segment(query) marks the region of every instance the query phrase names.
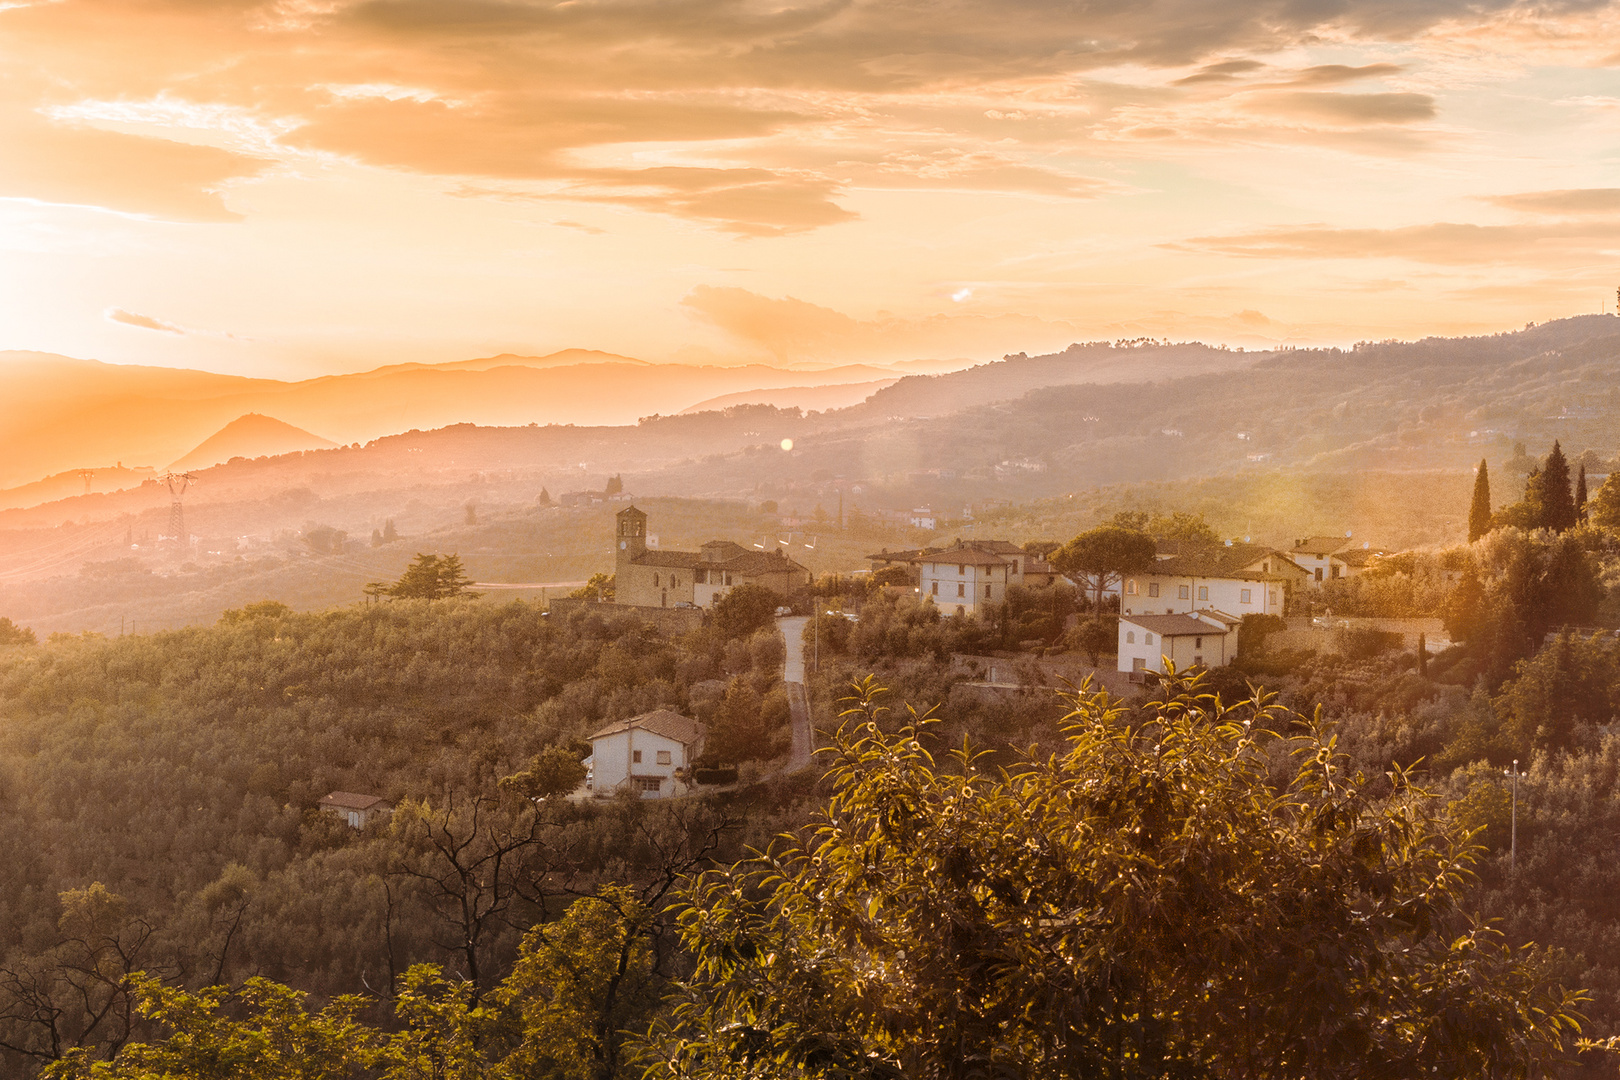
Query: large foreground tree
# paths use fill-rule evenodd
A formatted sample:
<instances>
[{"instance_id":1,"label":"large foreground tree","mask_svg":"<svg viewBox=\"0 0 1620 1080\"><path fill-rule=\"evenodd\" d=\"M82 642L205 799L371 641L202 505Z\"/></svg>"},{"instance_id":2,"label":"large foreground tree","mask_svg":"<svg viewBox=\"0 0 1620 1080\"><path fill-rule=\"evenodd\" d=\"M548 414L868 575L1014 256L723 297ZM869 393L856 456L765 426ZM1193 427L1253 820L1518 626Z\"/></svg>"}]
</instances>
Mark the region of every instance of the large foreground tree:
<instances>
[{"instance_id":1,"label":"large foreground tree","mask_svg":"<svg viewBox=\"0 0 1620 1080\"><path fill-rule=\"evenodd\" d=\"M647 1055L653 1074L674 1077L1192 1077L1541 1076L1576 1033L1578 996L1539 983L1536 960L1470 919L1459 904L1472 849L1401 772L1373 781L1350 773L1330 741L1297 716L1297 738L1268 735L1290 718L1255 700L1231 709L1172 675L1169 693L1144 713L1085 688L1073 695L1066 748L1002 772L965 748L936 763L917 717L892 732L869 679L834 739L833 797L820 823L756 862L698 878L687 894L680 924L696 969L670 1019L653 1029Z\"/></svg>"}]
</instances>

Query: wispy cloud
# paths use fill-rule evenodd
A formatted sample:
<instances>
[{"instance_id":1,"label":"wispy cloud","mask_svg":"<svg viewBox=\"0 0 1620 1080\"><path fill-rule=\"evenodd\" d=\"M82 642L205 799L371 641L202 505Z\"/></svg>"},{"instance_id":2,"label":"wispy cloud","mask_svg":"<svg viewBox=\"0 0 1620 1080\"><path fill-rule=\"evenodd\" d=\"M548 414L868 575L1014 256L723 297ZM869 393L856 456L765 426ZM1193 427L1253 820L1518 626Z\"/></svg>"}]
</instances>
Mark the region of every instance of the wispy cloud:
<instances>
[{"instance_id":1,"label":"wispy cloud","mask_svg":"<svg viewBox=\"0 0 1620 1080\"><path fill-rule=\"evenodd\" d=\"M153 317L132 312L119 308L110 308L103 314L110 321L136 327L185 337L188 331L175 324Z\"/></svg>"}]
</instances>

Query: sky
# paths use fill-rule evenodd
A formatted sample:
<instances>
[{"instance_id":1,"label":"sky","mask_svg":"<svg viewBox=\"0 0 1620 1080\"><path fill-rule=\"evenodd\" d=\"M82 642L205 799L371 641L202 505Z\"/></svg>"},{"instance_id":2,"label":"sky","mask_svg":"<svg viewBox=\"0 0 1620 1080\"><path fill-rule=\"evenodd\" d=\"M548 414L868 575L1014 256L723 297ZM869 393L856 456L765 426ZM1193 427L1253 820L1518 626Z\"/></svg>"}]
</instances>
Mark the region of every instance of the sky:
<instances>
[{"instance_id":1,"label":"sky","mask_svg":"<svg viewBox=\"0 0 1620 1080\"><path fill-rule=\"evenodd\" d=\"M1609 3L1413 0L944 0L0 0L0 348L288 378L416 362L589 347L660 362L819 365L1047 352L1076 341L1153 337L1259 347L1490 332L1615 306L1620 270L1620 13Z\"/></svg>"}]
</instances>

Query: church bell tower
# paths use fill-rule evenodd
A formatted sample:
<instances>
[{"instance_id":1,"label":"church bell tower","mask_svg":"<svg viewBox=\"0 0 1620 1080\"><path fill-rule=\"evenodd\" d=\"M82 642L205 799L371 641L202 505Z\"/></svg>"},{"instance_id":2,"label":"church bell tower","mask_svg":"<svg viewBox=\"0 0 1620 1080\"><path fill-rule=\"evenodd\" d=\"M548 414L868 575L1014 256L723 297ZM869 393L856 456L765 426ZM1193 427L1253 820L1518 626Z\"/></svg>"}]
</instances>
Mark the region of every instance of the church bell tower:
<instances>
[{"instance_id":1,"label":"church bell tower","mask_svg":"<svg viewBox=\"0 0 1620 1080\"><path fill-rule=\"evenodd\" d=\"M632 562L646 551L646 529L647 515L632 505L616 514L616 566Z\"/></svg>"}]
</instances>

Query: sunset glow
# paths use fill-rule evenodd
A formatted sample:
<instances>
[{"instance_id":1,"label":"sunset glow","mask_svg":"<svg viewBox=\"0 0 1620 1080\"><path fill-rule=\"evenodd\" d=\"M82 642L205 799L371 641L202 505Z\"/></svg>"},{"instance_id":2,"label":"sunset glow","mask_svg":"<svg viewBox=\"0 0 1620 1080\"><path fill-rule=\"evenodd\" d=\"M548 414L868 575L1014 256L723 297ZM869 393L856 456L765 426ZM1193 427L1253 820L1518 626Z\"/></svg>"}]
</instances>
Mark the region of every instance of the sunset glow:
<instances>
[{"instance_id":1,"label":"sunset glow","mask_svg":"<svg viewBox=\"0 0 1620 1080\"><path fill-rule=\"evenodd\" d=\"M587 0L291 0L211 4L64 0L0 5L0 347L277 377L581 346L662 362L799 364L1032 354L1081 340L1152 336L1258 346L1492 331L1612 305L1620 216L1618 26L1611 5L1178 2L1084 5L1048 0L940 3Z\"/></svg>"}]
</instances>

